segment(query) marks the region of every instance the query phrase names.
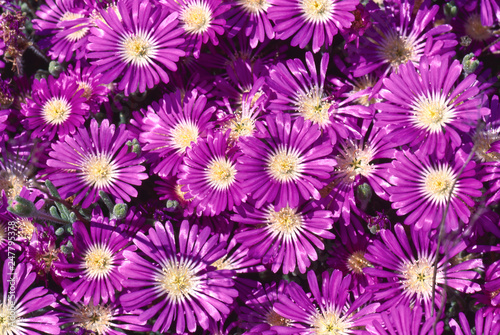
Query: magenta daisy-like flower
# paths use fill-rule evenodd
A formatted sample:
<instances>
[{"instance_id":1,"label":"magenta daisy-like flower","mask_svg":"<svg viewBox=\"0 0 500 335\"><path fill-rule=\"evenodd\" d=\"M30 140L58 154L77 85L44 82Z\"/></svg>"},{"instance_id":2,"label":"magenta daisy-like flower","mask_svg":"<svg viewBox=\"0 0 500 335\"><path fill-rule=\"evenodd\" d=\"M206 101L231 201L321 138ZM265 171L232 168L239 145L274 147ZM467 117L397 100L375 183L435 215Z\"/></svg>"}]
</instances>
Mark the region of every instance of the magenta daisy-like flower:
<instances>
[{"instance_id":1,"label":"magenta daisy-like flower","mask_svg":"<svg viewBox=\"0 0 500 335\"><path fill-rule=\"evenodd\" d=\"M444 55L451 56L455 55L453 49L458 43L455 34L449 33L452 29L451 25L444 24L433 27L433 23L440 8L437 4L433 6L421 5L414 15L415 8L413 1L403 0L395 2L385 2L385 8L380 8L373 3L368 3L367 8L373 21L372 26L367 29L359 41L359 45L349 44L350 53L356 60L356 65L353 70L353 76L358 77L377 71L382 72L384 77L392 72L397 72L400 65L410 62L418 64L422 56Z\"/></svg>"},{"instance_id":2,"label":"magenta daisy-like flower","mask_svg":"<svg viewBox=\"0 0 500 335\"><path fill-rule=\"evenodd\" d=\"M293 36L291 43L292 46L299 46L303 50L312 39L312 49L314 53L318 52L322 46L328 47L332 44L334 36L341 30L344 30L350 27L355 18L351 11L355 10L359 0L274 0L273 5L269 10L269 18L275 22L274 29L278 38L284 40Z\"/></svg>"},{"instance_id":3,"label":"magenta daisy-like flower","mask_svg":"<svg viewBox=\"0 0 500 335\"><path fill-rule=\"evenodd\" d=\"M139 139L144 145L143 150L148 152L154 163L153 172L164 178L177 174L179 166L188 148L200 138L205 135L205 131L212 127L209 121L215 111L215 107L206 107L207 99L205 95L199 95L197 89L187 93L182 98L180 91L166 95L158 103L154 102L148 109L146 117L143 121L142 132Z\"/></svg>"},{"instance_id":4,"label":"magenta daisy-like flower","mask_svg":"<svg viewBox=\"0 0 500 335\"><path fill-rule=\"evenodd\" d=\"M330 177L330 173L336 164L335 160L328 157L332 150L331 144L327 141L323 142L319 141L321 133L318 125L301 117L292 122L289 114L279 113L275 115L269 115L265 118L265 122L257 121L256 126L260 132L253 137L241 137L239 144L243 154L237 159L241 165L240 174L244 182L245 191L252 194L252 198L256 200L256 207L260 208L265 202L274 202L277 207L282 208L286 206L297 207L301 197L306 200L313 198L318 200L320 196L319 190L326 185L325 180Z\"/></svg>"},{"instance_id":5,"label":"magenta daisy-like flower","mask_svg":"<svg viewBox=\"0 0 500 335\"><path fill-rule=\"evenodd\" d=\"M192 52L195 58L199 58L201 46L209 41L214 45L218 45L218 40L217 35L224 35L224 30L225 20L222 16L230 7L229 3L223 4L221 0L182 0L178 1L172 0L159 0L163 4L173 12L177 12L180 23L184 29L185 45L186 49Z\"/></svg>"},{"instance_id":6,"label":"magenta daisy-like flower","mask_svg":"<svg viewBox=\"0 0 500 335\"><path fill-rule=\"evenodd\" d=\"M230 130L225 133L219 132L214 133L210 132L206 139L202 139L195 144L187 152L183 162L179 168L180 169L178 184L185 185L180 189L184 192L187 192L184 197L192 200L192 205L197 207L197 212L212 216L217 215L226 209L230 210L246 199L246 194L242 192L238 169L239 171L239 167L235 157L235 150L229 151L228 144Z\"/></svg>"},{"instance_id":7,"label":"magenta daisy-like flower","mask_svg":"<svg viewBox=\"0 0 500 335\"><path fill-rule=\"evenodd\" d=\"M26 118L22 120L22 124L28 129L33 130L31 138L44 137L52 140L56 135L60 138L65 135L74 133L76 129L84 123L85 119L89 113L89 107L86 103L86 98L82 96L83 90L81 90L78 84L63 74L57 79L51 76L47 79L35 80L32 89L32 96L26 100L26 103L21 105L22 107L21 112Z\"/></svg>"},{"instance_id":8,"label":"magenta daisy-like flower","mask_svg":"<svg viewBox=\"0 0 500 335\"><path fill-rule=\"evenodd\" d=\"M102 74L95 71L97 67L93 66L90 66L84 63L77 62L75 66L69 66L67 72L69 80L75 81L78 85L78 89L83 89L82 97L86 98L86 102L90 107L91 112L98 112L101 103L108 101L108 96L110 89L104 85Z\"/></svg>"},{"instance_id":9,"label":"magenta daisy-like flower","mask_svg":"<svg viewBox=\"0 0 500 335\"><path fill-rule=\"evenodd\" d=\"M132 0L129 5L129 1L117 1L117 12L112 8L100 11L103 20L96 20L97 28L92 28L88 48L89 52L87 57L93 60L92 64L97 66L96 72L102 73L105 79L110 82L121 76L117 89L124 90L126 95L136 91L143 92L148 88L150 89L161 82L166 83L170 80L166 70L177 71L176 61L186 53L178 47L185 41L180 36L184 30L178 27L177 13L172 13L163 6L155 6L152 2L145 0Z\"/></svg>"},{"instance_id":10,"label":"magenta daisy-like flower","mask_svg":"<svg viewBox=\"0 0 500 335\"><path fill-rule=\"evenodd\" d=\"M16 266L13 261L8 259L2 265L2 278L3 290L0 295L0 329L3 334L12 334L16 335L25 334L60 334L60 329L58 316L50 309L50 305L56 302L54 295L47 289L43 287L33 287L36 277L36 273L32 272L32 266L29 264L21 263Z\"/></svg>"},{"instance_id":11,"label":"magenta daisy-like flower","mask_svg":"<svg viewBox=\"0 0 500 335\"><path fill-rule=\"evenodd\" d=\"M292 281L285 289L285 294L278 295L279 302L274 304L274 311L279 315L295 323L289 327L276 326L272 328L279 334L305 334L309 335L318 334L328 334L333 329L339 334L365 334L364 327L381 318L374 312L380 304L376 303L367 304L372 296L366 294L355 299L349 289L352 278L348 275L344 277L341 271L335 269L331 275L327 271L323 272L321 287L314 271L308 271L307 278L311 294L307 294L301 286Z\"/></svg>"},{"instance_id":12,"label":"magenta daisy-like flower","mask_svg":"<svg viewBox=\"0 0 500 335\"><path fill-rule=\"evenodd\" d=\"M83 201L82 205L84 208L95 202L98 196L98 191L103 191L122 201L130 201L131 197L137 196L137 190L133 187L141 185L141 180L148 178L144 166L140 165L144 160L129 150L126 143L130 138L129 133L123 124L117 129L106 120L99 126L96 120L91 120L90 131L81 127L74 136L66 136L62 141L52 144L52 151L48 153L51 158L46 161L50 171L50 179L64 197L75 193L74 204Z\"/></svg>"},{"instance_id":13,"label":"magenta daisy-like flower","mask_svg":"<svg viewBox=\"0 0 500 335\"><path fill-rule=\"evenodd\" d=\"M33 19L34 28L42 34L54 35L47 38L50 41L51 47L48 53L53 59L57 59L59 62L68 61L72 58L74 50L76 53L76 58L82 58L86 52L85 48L88 42L88 36L90 28L90 13L82 1L72 0L47 0L45 5L40 6L40 10L36 12L37 19Z\"/></svg>"},{"instance_id":14,"label":"magenta daisy-like flower","mask_svg":"<svg viewBox=\"0 0 500 335\"><path fill-rule=\"evenodd\" d=\"M500 334L500 322L497 321L500 319L500 311L490 308L482 308L475 313L474 320L475 322L473 326L470 325L465 314L461 312L459 314L458 322L452 318L449 322L449 325L454 334L455 335L471 335L475 334L488 335L493 335Z\"/></svg>"},{"instance_id":15,"label":"magenta daisy-like flower","mask_svg":"<svg viewBox=\"0 0 500 335\"><path fill-rule=\"evenodd\" d=\"M262 258L263 264L270 263L273 273L282 268L284 274L295 271L297 267L301 273L305 273L311 262L317 260L316 248L323 250L325 246L322 240L336 238L329 230L333 227L332 212L319 208L314 202L300 207L286 206L277 211L273 205L258 210L249 204L243 203L240 207L236 208L237 214L233 215L231 219L242 224L245 228L234 236L244 246L249 248L249 255L254 258Z\"/></svg>"},{"instance_id":16,"label":"magenta daisy-like flower","mask_svg":"<svg viewBox=\"0 0 500 335\"><path fill-rule=\"evenodd\" d=\"M413 224L419 229L431 230L439 225L449 197L450 197L450 205L445 221L445 226L447 231L459 229L459 220L465 223L469 222L470 211L468 207L475 207L473 198L481 196L482 183L475 178L475 162L471 161L466 164L467 156L462 150L458 150L452 158L449 154L445 159L438 159L433 155L429 156L419 152L413 154L408 151L396 152L395 159L387 172L389 176L388 180L393 186L388 189L390 196L389 200L393 202L392 207L397 210L398 215L407 215L404 224ZM459 176L459 171L463 168L462 172Z\"/></svg>"},{"instance_id":17,"label":"magenta daisy-like flower","mask_svg":"<svg viewBox=\"0 0 500 335\"><path fill-rule=\"evenodd\" d=\"M267 82L272 90L276 92L276 98L271 99L269 109L277 111L289 112L296 117L300 116L318 126L323 130L327 131L333 144L337 143L338 137L347 138L358 118L372 118L372 111L367 107L358 105L348 106L344 105L350 100L339 102L332 99L332 93L325 86L325 79L329 61L329 54L325 53L321 59L318 70L311 52L307 52L305 56L305 64L299 59L289 59L270 68Z\"/></svg>"},{"instance_id":18,"label":"magenta daisy-like flower","mask_svg":"<svg viewBox=\"0 0 500 335\"><path fill-rule=\"evenodd\" d=\"M383 302L379 310L385 310L400 304L411 305L421 305L427 318L436 313L445 297L444 290L448 287L468 294L476 292L482 288L472 280L481 278L477 270L482 270L483 264L482 259L472 259L456 264L451 264L450 260L467 247L466 242L459 237L456 245L445 245L446 255L441 255L437 248L437 233L429 237L429 232L411 227L409 237L401 224L395 224L394 233L388 229L381 230L380 235L382 241L376 240L368 247L365 258L373 264L375 268L364 268L366 273L375 277L386 278L388 282L373 285L370 289L375 291L374 299ZM432 302L434 265L437 257L437 270L435 292L435 300Z\"/></svg>"},{"instance_id":19,"label":"magenta daisy-like flower","mask_svg":"<svg viewBox=\"0 0 500 335\"><path fill-rule=\"evenodd\" d=\"M176 333L183 333L187 327L188 332L194 332L199 326L206 330L209 326L209 320L219 321L230 313L229 306L238 293L233 287L232 271L222 270L216 270L210 265L224 254L224 244L219 244L219 235L212 235L208 226L200 231L197 225L191 225L186 221L182 221L178 237L169 221L164 225L157 222L154 228L150 228L148 236L138 233L134 241L143 254L127 251L123 252L128 262L119 270L128 278L123 285L132 291L121 296L121 301L126 310L131 310L147 306L147 310L138 317L142 321L156 318L152 331L166 332L174 322Z\"/></svg>"},{"instance_id":20,"label":"magenta daisy-like flower","mask_svg":"<svg viewBox=\"0 0 500 335\"><path fill-rule=\"evenodd\" d=\"M115 222L96 214L90 224L90 234L84 224L78 221L73 224L73 244L75 258L69 263L56 263L65 278L76 278L74 279L66 279L62 281L63 294L67 294L72 301L79 302L83 297L83 303L88 304L91 300L94 305L115 300L115 292L122 289L121 282L126 278L117 270L125 260L122 253L126 250L135 250L134 246L128 245L129 241L125 232L125 227L114 227Z\"/></svg>"},{"instance_id":21,"label":"magenta daisy-like flower","mask_svg":"<svg viewBox=\"0 0 500 335\"><path fill-rule=\"evenodd\" d=\"M376 116L377 123L381 126L390 125L392 139L396 145L408 144L418 148L425 154L437 153L438 157L442 158L447 147L457 148L462 142L460 134L468 132L481 117L489 114L489 109L482 107L482 96L477 84L475 75L470 75L462 80L458 80L463 70L458 59L449 64L449 58L437 56L432 58L422 57L418 69L410 62L401 66L398 73L394 73L383 81L385 88L381 90L380 95L387 101L374 104L381 111Z\"/></svg>"}]
</instances>

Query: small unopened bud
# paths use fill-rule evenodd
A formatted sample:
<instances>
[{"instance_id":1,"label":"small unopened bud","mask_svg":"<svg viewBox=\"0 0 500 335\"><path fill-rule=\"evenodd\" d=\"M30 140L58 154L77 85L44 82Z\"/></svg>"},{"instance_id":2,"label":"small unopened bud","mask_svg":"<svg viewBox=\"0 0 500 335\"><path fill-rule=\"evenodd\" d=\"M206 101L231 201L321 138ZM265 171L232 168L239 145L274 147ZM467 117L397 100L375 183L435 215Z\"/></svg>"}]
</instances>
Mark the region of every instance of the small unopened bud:
<instances>
[{"instance_id":1,"label":"small unopened bud","mask_svg":"<svg viewBox=\"0 0 500 335\"><path fill-rule=\"evenodd\" d=\"M463 70L466 75L468 75L472 73L476 70L479 65L479 62L473 53L469 53L471 54L468 54L464 57L462 62Z\"/></svg>"},{"instance_id":2,"label":"small unopened bud","mask_svg":"<svg viewBox=\"0 0 500 335\"><path fill-rule=\"evenodd\" d=\"M366 183L363 183L357 187L356 194L357 198L360 203L360 206L363 211L366 210L367 206L371 199L373 192L373 191L370 185Z\"/></svg>"},{"instance_id":3,"label":"small unopened bud","mask_svg":"<svg viewBox=\"0 0 500 335\"><path fill-rule=\"evenodd\" d=\"M36 217L38 212L35 205L32 201L25 199L19 196L15 196L15 204L8 207L7 209L12 213L17 215L21 217Z\"/></svg>"},{"instance_id":4,"label":"small unopened bud","mask_svg":"<svg viewBox=\"0 0 500 335\"><path fill-rule=\"evenodd\" d=\"M56 236L60 236L64 234L65 230L63 227L60 227L55 230L55 234Z\"/></svg>"},{"instance_id":5,"label":"small unopened bud","mask_svg":"<svg viewBox=\"0 0 500 335\"><path fill-rule=\"evenodd\" d=\"M175 200L167 200L166 205L166 207L167 211L172 212L176 211L179 206L179 202Z\"/></svg>"},{"instance_id":6,"label":"small unopened bud","mask_svg":"<svg viewBox=\"0 0 500 335\"><path fill-rule=\"evenodd\" d=\"M124 203L118 203L114 206L113 211L113 215L118 219L123 219L126 217L128 210L128 205Z\"/></svg>"},{"instance_id":7,"label":"small unopened bud","mask_svg":"<svg viewBox=\"0 0 500 335\"><path fill-rule=\"evenodd\" d=\"M48 70L51 75L56 78L60 77L59 76L63 71L64 70L60 63L56 61L51 61L49 64Z\"/></svg>"},{"instance_id":8,"label":"small unopened bud","mask_svg":"<svg viewBox=\"0 0 500 335\"><path fill-rule=\"evenodd\" d=\"M444 13L447 17L452 18L456 17L458 11L454 1L452 1L445 4L443 9L444 11Z\"/></svg>"},{"instance_id":9,"label":"small unopened bud","mask_svg":"<svg viewBox=\"0 0 500 335\"><path fill-rule=\"evenodd\" d=\"M74 248L71 242L69 240L68 243L66 245L62 245L60 249L61 249L62 252L67 255L71 254L74 250Z\"/></svg>"},{"instance_id":10,"label":"small unopened bud","mask_svg":"<svg viewBox=\"0 0 500 335\"><path fill-rule=\"evenodd\" d=\"M469 36L465 35L460 38L460 42L461 46L467 47L472 43L472 39Z\"/></svg>"}]
</instances>

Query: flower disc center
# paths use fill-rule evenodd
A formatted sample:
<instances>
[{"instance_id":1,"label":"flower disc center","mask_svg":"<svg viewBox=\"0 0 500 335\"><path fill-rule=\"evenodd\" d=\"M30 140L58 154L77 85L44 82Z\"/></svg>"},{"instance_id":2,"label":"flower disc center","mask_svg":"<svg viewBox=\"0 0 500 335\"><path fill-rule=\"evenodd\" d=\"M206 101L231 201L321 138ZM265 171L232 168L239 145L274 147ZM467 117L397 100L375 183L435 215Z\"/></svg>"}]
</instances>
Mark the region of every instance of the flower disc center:
<instances>
[{"instance_id":1,"label":"flower disc center","mask_svg":"<svg viewBox=\"0 0 500 335\"><path fill-rule=\"evenodd\" d=\"M332 17L333 8L331 0L303 0L299 3L306 20L312 22L316 23L321 22L325 22Z\"/></svg>"},{"instance_id":2,"label":"flower disc center","mask_svg":"<svg viewBox=\"0 0 500 335\"><path fill-rule=\"evenodd\" d=\"M181 14L181 19L184 23L184 28L187 32L195 34L201 34L206 31L210 26L212 19L212 14L210 10L207 6L199 3L189 5Z\"/></svg>"},{"instance_id":3,"label":"flower disc center","mask_svg":"<svg viewBox=\"0 0 500 335\"><path fill-rule=\"evenodd\" d=\"M171 261L162 268L161 273L158 277L159 285L167 294L169 298L175 302L183 301L187 297L194 294L197 289L199 280L192 268L187 265L179 263L176 261Z\"/></svg>"},{"instance_id":4,"label":"flower disc center","mask_svg":"<svg viewBox=\"0 0 500 335\"><path fill-rule=\"evenodd\" d=\"M423 258L418 260L411 263L405 264L402 272L404 279L402 282L405 290L413 294L417 294L425 296L430 297L432 293L433 269L433 264L427 258Z\"/></svg>"},{"instance_id":5,"label":"flower disc center","mask_svg":"<svg viewBox=\"0 0 500 335\"><path fill-rule=\"evenodd\" d=\"M138 33L127 36L121 43L121 55L126 63L131 63L134 65L143 66L151 62L151 58L156 54L156 48L150 40L148 36L144 36L142 33Z\"/></svg>"},{"instance_id":6,"label":"flower disc center","mask_svg":"<svg viewBox=\"0 0 500 335\"><path fill-rule=\"evenodd\" d=\"M53 97L45 103L42 109L42 115L44 119L48 124L59 125L66 121L69 117L71 113L71 106L65 98Z\"/></svg>"},{"instance_id":7,"label":"flower disc center","mask_svg":"<svg viewBox=\"0 0 500 335\"><path fill-rule=\"evenodd\" d=\"M180 153L184 153L187 148L190 147L192 142L196 143L199 136L198 128L195 124L190 121L180 121L171 132L173 143Z\"/></svg>"},{"instance_id":8,"label":"flower disc center","mask_svg":"<svg viewBox=\"0 0 500 335\"><path fill-rule=\"evenodd\" d=\"M100 189L108 186L114 181L117 176L117 169L115 165L110 158L104 155L96 155L92 156L83 164L82 169L83 174L86 181L90 186L94 186Z\"/></svg>"},{"instance_id":9,"label":"flower disc center","mask_svg":"<svg viewBox=\"0 0 500 335\"><path fill-rule=\"evenodd\" d=\"M109 327L113 318L112 313L109 307L99 305L95 306L93 305L92 300L88 306L81 305L73 314L73 317L76 323L82 327L89 331L95 332L97 334L105 334L109 329Z\"/></svg>"},{"instance_id":10,"label":"flower disc center","mask_svg":"<svg viewBox=\"0 0 500 335\"><path fill-rule=\"evenodd\" d=\"M326 127L330 122L330 115L329 111L332 104L323 100L322 92L316 87L306 94L299 97L298 102L298 109L301 114L306 120L310 120L312 123L317 124L322 128Z\"/></svg>"},{"instance_id":11,"label":"flower disc center","mask_svg":"<svg viewBox=\"0 0 500 335\"><path fill-rule=\"evenodd\" d=\"M371 267L371 263L366 260L365 255L365 251L358 250L358 251L353 252L347 259L346 264L347 262L347 268L355 274L359 274L359 275L363 274L363 269L367 267Z\"/></svg>"},{"instance_id":12,"label":"flower disc center","mask_svg":"<svg viewBox=\"0 0 500 335\"><path fill-rule=\"evenodd\" d=\"M444 166L437 169L430 169L424 177L423 182L423 191L426 196L432 200L430 201L436 202L439 204L445 204L448 198L449 194L452 190L453 184L456 178L451 168L447 166Z\"/></svg>"},{"instance_id":13,"label":"flower disc center","mask_svg":"<svg viewBox=\"0 0 500 335\"><path fill-rule=\"evenodd\" d=\"M413 119L414 123L417 127L425 129L432 133L442 131L443 127L450 121L453 116L453 112L445 100L443 96L435 96L434 94L429 97L425 96L418 99L414 102L412 107L414 112Z\"/></svg>"},{"instance_id":14,"label":"flower disc center","mask_svg":"<svg viewBox=\"0 0 500 335\"><path fill-rule=\"evenodd\" d=\"M111 250L107 246L97 245L92 245L86 253L84 257L85 266L86 272L90 278L101 278L107 275L114 267L113 263L114 259L114 256Z\"/></svg>"},{"instance_id":15,"label":"flower disc center","mask_svg":"<svg viewBox=\"0 0 500 335\"><path fill-rule=\"evenodd\" d=\"M226 190L234 183L236 174L236 168L232 162L225 158L218 158L213 160L211 164L208 166L207 175L210 185L219 190Z\"/></svg>"},{"instance_id":16,"label":"flower disc center","mask_svg":"<svg viewBox=\"0 0 500 335\"><path fill-rule=\"evenodd\" d=\"M271 230L280 234L288 235L293 235L299 230L300 230L303 224L303 219L301 214L296 212L296 210L291 208L288 206L283 208L277 212L275 212L272 206L269 209L268 217L267 219L270 226Z\"/></svg>"},{"instance_id":17,"label":"flower disc center","mask_svg":"<svg viewBox=\"0 0 500 335\"><path fill-rule=\"evenodd\" d=\"M350 334L349 329L352 325L334 312L327 311L323 313L318 313L313 319L312 325L314 330L314 334L321 335L341 335Z\"/></svg>"},{"instance_id":18,"label":"flower disc center","mask_svg":"<svg viewBox=\"0 0 500 335\"><path fill-rule=\"evenodd\" d=\"M294 152L290 152L288 149L283 148L279 150L269 158L267 165L268 170L271 176L276 180L281 183L294 181L300 177L302 170L301 161L298 154Z\"/></svg>"}]
</instances>

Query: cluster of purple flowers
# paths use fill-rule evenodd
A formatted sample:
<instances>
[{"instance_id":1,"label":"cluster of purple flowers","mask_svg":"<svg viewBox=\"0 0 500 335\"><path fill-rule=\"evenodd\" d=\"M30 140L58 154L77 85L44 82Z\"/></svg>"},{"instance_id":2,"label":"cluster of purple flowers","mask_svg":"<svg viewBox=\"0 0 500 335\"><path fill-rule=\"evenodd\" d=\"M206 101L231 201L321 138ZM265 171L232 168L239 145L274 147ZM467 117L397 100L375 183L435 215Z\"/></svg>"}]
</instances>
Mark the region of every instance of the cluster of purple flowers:
<instances>
[{"instance_id":1,"label":"cluster of purple flowers","mask_svg":"<svg viewBox=\"0 0 500 335\"><path fill-rule=\"evenodd\" d=\"M500 65L500 2L494 0L0 0L0 283L0 335L41 334L300 334L335 335L500 334Z\"/></svg>"}]
</instances>

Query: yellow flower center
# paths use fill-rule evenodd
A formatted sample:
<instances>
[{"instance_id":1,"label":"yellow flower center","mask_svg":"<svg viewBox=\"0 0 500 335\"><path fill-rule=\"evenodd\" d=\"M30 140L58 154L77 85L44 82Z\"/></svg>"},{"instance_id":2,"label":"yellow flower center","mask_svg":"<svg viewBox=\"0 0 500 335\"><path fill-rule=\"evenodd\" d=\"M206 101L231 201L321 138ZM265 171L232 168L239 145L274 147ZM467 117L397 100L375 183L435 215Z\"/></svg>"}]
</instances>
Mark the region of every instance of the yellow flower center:
<instances>
[{"instance_id":1,"label":"yellow flower center","mask_svg":"<svg viewBox=\"0 0 500 335\"><path fill-rule=\"evenodd\" d=\"M225 190L229 188L235 181L236 169L233 163L225 158L217 158L212 161L207 170L207 177L210 185L218 190Z\"/></svg>"},{"instance_id":2,"label":"yellow flower center","mask_svg":"<svg viewBox=\"0 0 500 335\"><path fill-rule=\"evenodd\" d=\"M307 21L316 23L321 22L325 22L331 19L333 11L333 1L329 0L300 0L300 6L302 10L303 14Z\"/></svg>"},{"instance_id":3,"label":"yellow flower center","mask_svg":"<svg viewBox=\"0 0 500 335\"><path fill-rule=\"evenodd\" d=\"M27 239L27 240L31 240L32 237L36 230L35 226L30 218L16 218L15 222L16 224L17 229L17 233L19 237Z\"/></svg>"},{"instance_id":4,"label":"yellow flower center","mask_svg":"<svg viewBox=\"0 0 500 335\"><path fill-rule=\"evenodd\" d=\"M400 36L398 32L394 31L390 31L385 37L379 49L383 58L390 64L393 69L396 73L400 65L405 64L410 60L415 61L414 41L404 36Z\"/></svg>"},{"instance_id":5,"label":"yellow flower center","mask_svg":"<svg viewBox=\"0 0 500 335\"><path fill-rule=\"evenodd\" d=\"M91 303L87 306L82 305L77 309L74 312L72 316L75 323L79 326L87 330L95 333L101 335L108 333L113 317L111 310L108 307L100 305L94 306L91 298Z\"/></svg>"},{"instance_id":6,"label":"yellow flower center","mask_svg":"<svg viewBox=\"0 0 500 335\"><path fill-rule=\"evenodd\" d=\"M302 228L304 222L301 213L296 213L296 209L293 209L288 206L281 209L278 212L274 211L272 204L268 210L267 221L269 225L269 229L275 233L286 237L290 237L296 235Z\"/></svg>"},{"instance_id":7,"label":"yellow flower center","mask_svg":"<svg viewBox=\"0 0 500 335\"><path fill-rule=\"evenodd\" d=\"M456 179L455 174L449 166L442 166L437 169L432 168L427 171L423 178L423 183L422 190L425 195L434 203L441 205L445 204L449 196L450 192L454 191L453 192L452 197L455 193L455 189L452 190L453 184Z\"/></svg>"},{"instance_id":8,"label":"yellow flower center","mask_svg":"<svg viewBox=\"0 0 500 335\"><path fill-rule=\"evenodd\" d=\"M432 294L433 268L432 262L425 258L420 259L404 265L402 273L404 277L402 284L405 290L406 291L411 294L416 294L422 296L426 298L430 298ZM442 274L438 273L438 278L442 278Z\"/></svg>"},{"instance_id":9,"label":"yellow flower center","mask_svg":"<svg viewBox=\"0 0 500 335\"><path fill-rule=\"evenodd\" d=\"M110 185L114 182L118 174L116 165L111 158L106 155L96 155L89 158L83 163L82 170L83 176L88 185L101 189Z\"/></svg>"},{"instance_id":10,"label":"yellow flower center","mask_svg":"<svg viewBox=\"0 0 500 335\"><path fill-rule=\"evenodd\" d=\"M412 117L411 117L414 123L417 127L425 129L432 133L440 132L447 123L451 121L455 113L448 105L448 103L443 96L439 96L435 94L431 94L430 96L423 96L414 101L412 106L414 113Z\"/></svg>"},{"instance_id":11,"label":"yellow flower center","mask_svg":"<svg viewBox=\"0 0 500 335\"><path fill-rule=\"evenodd\" d=\"M267 11L267 10L270 6L270 3L266 0L238 0L239 2L246 11L252 14L256 14Z\"/></svg>"},{"instance_id":12,"label":"yellow flower center","mask_svg":"<svg viewBox=\"0 0 500 335\"><path fill-rule=\"evenodd\" d=\"M92 279L97 278L102 278L107 276L111 272L114 267L114 256L112 252L108 246L98 245L100 244L93 244L87 251L84 257L84 265L86 274Z\"/></svg>"},{"instance_id":13,"label":"yellow flower center","mask_svg":"<svg viewBox=\"0 0 500 335\"><path fill-rule=\"evenodd\" d=\"M289 150L285 148L281 148L274 154L269 158L267 165L267 169L270 175L276 180L282 183L291 182L297 179L301 176L302 168L301 160L298 153Z\"/></svg>"},{"instance_id":14,"label":"yellow flower center","mask_svg":"<svg viewBox=\"0 0 500 335\"><path fill-rule=\"evenodd\" d=\"M189 121L182 121L178 124L176 126L171 132L171 136L173 143L174 147L176 147L180 153L184 153L187 148L190 147L192 142L196 143L199 136L199 132L198 128L195 124L188 120Z\"/></svg>"},{"instance_id":15,"label":"yellow flower center","mask_svg":"<svg viewBox=\"0 0 500 335\"><path fill-rule=\"evenodd\" d=\"M198 288L199 284L199 280L196 276L196 274L189 264L184 264L184 262L171 261L166 264L163 267L157 278L159 287L167 293L169 299L177 303L184 300L187 296L193 295Z\"/></svg>"},{"instance_id":16,"label":"yellow flower center","mask_svg":"<svg viewBox=\"0 0 500 335\"><path fill-rule=\"evenodd\" d=\"M241 116L237 116L231 120L230 123L229 127L231 130L231 137L236 140L237 139L241 136L248 136L252 135L255 128L255 123L254 119L250 118L242 118Z\"/></svg>"},{"instance_id":17,"label":"yellow flower center","mask_svg":"<svg viewBox=\"0 0 500 335\"><path fill-rule=\"evenodd\" d=\"M499 140L500 140L500 133L499 129L489 129L482 131L478 132L474 135L473 139L475 146L475 150L476 156L480 161L485 162L489 162L496 161L500 160L500 153L494 151L488 152L491 148L491 144Z\"/></svg>"},{"instance_id":18,"label":"yellow flower center","mask_svg":"<svg viewBox=\"0 0 500 335\"><path fill-rule=\"evenodd\" d=\"M15 174L9 170L2 170L0 173L0 196L3 189L6 195L9 200L15 199L14 198L19 195L23 187L23 186L27 186L27 182L26 182L20 177Z\"/></svg>"},{"instance_id":19,"label":"yellow flower center","mask_svg":"<svg viewBox=\"0 0 500 335\"><path fill-rule=\"evenodd\" d=\"M350 334L351 322L346 321L346 317L341 317L335 312L326 311L318 314L313 318L311 325L313 328L314 334L319 335L345 335Z\"/></svg>"},{"instance_id":20,"label":"yellow flower center","mask_svg":"<svg viewBox=\"0 0 500 335\"><path fill-rule=\"evenodd\" d=\"M88 26L83 28L76 31L64 37L66 39L71 42L75 42L79 40L85 36L89 30ZM83 18L86 16L84 14L67 12L61 17L60 22L75 20L78 19ZM77 25L71 28L71 29L84 26L84 24L79 24Z\"/></svg>"},{"instance_id":21,"label":"yellow flower center","mask_svg":"<svg viewBox=\"0 0 500 335\"><path fill-rule=\"evenodd\" d=\"M297 106L299 112L306 120L310 120L312 123L317 124L322 128L323 128L330 124L330 115L329 111L332 104L328 102L324 101L322 91L317 87L315 87L305 95L299 97Z\"/></svg>"},{"instance_id":22,"label":"yellow flower center","mask_svg":"<svg viewBox=\"0 0 500 335\"><path fill-rule=\"evenodd\" d=\"M93 90L92 86L87 82L85 81L77 81L78 85L78 90L84 89L84 93L81 95L85 98L88 99L92 96Z\"/></svg>"},{"instance_id":23,"label":"yellow flower center","mask_svg":"<svg viewBox=\"0 0 500 335\"><path fill-rule=\"evenodd\" d=\"M336 169L339 173L339 175L343 182L348 184L354 182L357 175L368 176L375 170L371 164L374 155L373 150L369 147L362 149L358 143L352 140L349 140L343 144L340 153L337 157L338 165Z\"/></svg>"},{"instance_id":24,"label":"yellow flower center","mask_svg":"<svg viewBox=\"0 0 500 335\"><path fill-rule=\"evenodd\" d=\"M14 305L5 304L0 302L0 334L4 335L5 334L17 334L19 328L20 319L17 314L17 311Z\"/></svg>"},{"instance_id":25,"label":"yellow flower center","mask_svg":"<svg viewBox=\"0 0 500 335\"><path fill-rule=\"evenodd\" d=\"M59 125L66 121L69 117L71 113L71 106L68 101L64 98L53 97L45 103L42 109L42 115L45 121L49 124L55 125Z\"/></svg>"},{"instance_id":26,"label":"yellow flower center","mask_svg":"<svg viewBox=\"0 0 500 335\"><path fill-rule=\"evenodd\" d=\"M127 63L131 63L138 66L144 66L151 63L152 59L156 54L157 48L151 40L148 34L139 33L130 35L123 39L120 53L123 60Z\"/></svg>"},{"instance_id":27,"label":"yellow flower center","mask_svg":"<svg viewBox=\"0 0 500 335\"><path fill-rule=\"evenodd\" d=\"M210 10L205 3L198 3L200 2L190 5L184 9L181 15L181 19L184 23L184 28L187 32L195 34L201 34L205 32L210 26L212 19L212 14Z\"/></svg>"},{"instance_id":28,"label":"yellow flower center","mask_svg":"<svg viewBox=\"0 0 500 335\"><path fill-rule=\"evenodd\" d=\"M347 264L347 268L352 272L359 275L363 274L363 269L367 267L372 267L371 263L365 259L365 251L355 251L348 257L346 262Z\"/></svg>"}]
</instances>

